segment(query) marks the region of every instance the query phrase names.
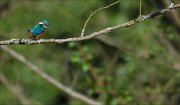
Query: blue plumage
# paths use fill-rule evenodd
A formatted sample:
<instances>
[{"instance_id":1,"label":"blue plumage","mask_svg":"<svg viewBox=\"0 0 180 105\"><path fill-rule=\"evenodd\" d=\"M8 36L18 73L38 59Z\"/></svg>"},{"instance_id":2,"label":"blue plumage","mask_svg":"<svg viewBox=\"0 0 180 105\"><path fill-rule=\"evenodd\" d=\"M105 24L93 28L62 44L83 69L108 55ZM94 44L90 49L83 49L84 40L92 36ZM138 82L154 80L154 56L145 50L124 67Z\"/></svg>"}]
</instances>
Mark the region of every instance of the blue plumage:
<instances>
[{"instance_id":1,"label":"blue plumage","mask_svg":"<svg viewBox=\"0 0 180 105\"><path fill-rule=\"evenodd\" d=\"M46 20L42 20L35 26L34 27L32 30L27 30L29 33L30 37L35 39L35 40L39 39L39 37L43 35L45 28L49 28L49 25L47 21Z\"/></svg>"},{"instance_id":2,"label":"blue plumage","mask_svg":"<svg viewBox=\"0 0 180 105\"><path fill-rule=\"evenodd\" d=\"M42 28L39 24L35 26L34 27L31 31L33 37L39 36L38 35L43 33L44 32L44 28Z\"/></svg>"}]
</instances>

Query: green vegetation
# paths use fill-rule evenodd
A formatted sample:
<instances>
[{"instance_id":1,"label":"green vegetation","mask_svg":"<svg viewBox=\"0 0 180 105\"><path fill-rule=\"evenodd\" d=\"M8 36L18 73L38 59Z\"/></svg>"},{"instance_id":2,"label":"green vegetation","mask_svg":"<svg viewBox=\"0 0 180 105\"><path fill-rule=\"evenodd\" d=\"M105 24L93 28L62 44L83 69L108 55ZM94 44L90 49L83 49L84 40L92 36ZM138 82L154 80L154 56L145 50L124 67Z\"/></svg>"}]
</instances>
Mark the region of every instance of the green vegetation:
<instances>
[{"instance_id":1,"label":"green vegetation","mask_svg":"<svg viewBox=\"0 0 180 105\"><path fill-rule=\"evenodd\" d=\"M12 45L8 46L24 56L31 62L36 65L49 75L55 79L83 94L107 105L180 105L180 30L180 26L174 15L170 13L137 24L131 27L117 30L105 35L92 39L86 41L57 44L22 45ZM14 0L2 0L0 3L1 8L0 13L0 39L3 40L15 38L29 38L26 30L30 29L42 19L46 19L50 25L50 30L46 30L45 34L40 38L45 39L52 38L57 39L80 36L84 24L91 12L109 4L115 2L115 0L39 0L35 1L27 0L22 1ZM22 89L23 93L27 98L34 105L84 105L84 103L70 97L33 73L24 65L0 49L0 64L1 71L8 79L12 84L17 85ZM121 2L107 9L102 10L94 15L89 22L84 35L95 32L106 27L120 24L131 20L139 16L139 0L121 0ZM166 7L165 0L142 0L142 14L147 14ZM10 93L8 89L0 82L0 105L16 105L20 104L16 97ZM180 15L177 11L173 14Z\"/></svg>"}]
</instances>

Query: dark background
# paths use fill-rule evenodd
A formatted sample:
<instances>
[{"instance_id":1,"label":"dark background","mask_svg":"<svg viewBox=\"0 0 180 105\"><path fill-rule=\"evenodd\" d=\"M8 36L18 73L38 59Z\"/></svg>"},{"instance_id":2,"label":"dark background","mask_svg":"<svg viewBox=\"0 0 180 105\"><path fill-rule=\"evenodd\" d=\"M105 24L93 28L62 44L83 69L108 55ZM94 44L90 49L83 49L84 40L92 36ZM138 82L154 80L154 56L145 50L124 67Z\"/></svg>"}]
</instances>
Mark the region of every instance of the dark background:
<instances>
[{"instance_id":1,"label":"dark background","mask_svg":"<svg viewBox=\"0 0 180 105\"><path fill-rule=\"evenodd\" d=\"M180 21L180 14L179 9L177 9L164 15L139 23L128 28L119 29L108 34L84 41L78 42L70 42L62 44L50 44L28 45L11 45L10 47L27 58L31 62L36 65L49 75L57 80L79 92L107 105L180 105ZM57 39L80 36L84 24L91 12L116 1L114 0L18 0L0 0L0 39L3 40L17 38L29 38L26 30L30 29L42 19L45 19L49 22L50 30L46 30L45 35L40 38L45 39ZM0 50L1 71L13 84L21 87L23 93L33 105L84 105L84 103L70 97L33 73L24 65L4 52ZM107 9L101 10L92 17L87 26L85 33L85 35L92 33L107 27L117 25L139 17L139 0L121 0L121 2ZM142 0L142 14L148 14L164 8L168 6L170 0ZM0 81L0 105L18 105L19 101L14 97L4 85ZM171 0L175 2L179 0Z\"/></svg>"}]
</instances>

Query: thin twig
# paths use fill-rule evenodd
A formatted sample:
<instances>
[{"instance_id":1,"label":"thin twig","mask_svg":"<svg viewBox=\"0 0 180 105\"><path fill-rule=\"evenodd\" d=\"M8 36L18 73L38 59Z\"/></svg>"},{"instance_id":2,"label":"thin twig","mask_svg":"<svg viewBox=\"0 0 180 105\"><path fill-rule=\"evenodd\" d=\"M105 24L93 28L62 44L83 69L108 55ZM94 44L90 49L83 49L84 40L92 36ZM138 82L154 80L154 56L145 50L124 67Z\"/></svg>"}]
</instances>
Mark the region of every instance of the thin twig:
<instances>
[{"instance_id":1,"label":"thin twig","mask_svg":"<svg viewBox=\"0 0 180 105\"><path fill-rule=\"evenodd\" d=\"M141 17L142 13L142 0L140 0L140 4L139 13L139 17Z\"/></svg>"},{"instance_id":2,"label":"thin twig","mask_svg":"<svg viewBox=\"0 0 180 105\"><path fill-rule=\"evenodd\" d=\"M63 84L52 78L44 72L42 71L45 71L41 69L37 66L33 64L29 61L23 56L19 54L13 50L9 48L8 47L3 45L4 46L0 46L1 49L9 54L13 57L18 60L24 64L28 67L29 67L31 71L32 71L36 74L43 79L47 81L54 86L60 90L64 92L73 98L77 99L91 105L101 105L101 103L93 100L93 99L90 98L71 89L70 87L66 86Z\"/></svg>"},{"instance_id":3,"label":"thin twig","mask_svg":"<svg viewBox=\"0 0 180 105\"><path fill-rule=\"evenodd\" d=\"M180 8L180 3L174 4L175 3L171 3L168 7L159 11L154 12L147 15L142 16L128 22L114 26L106 28L101 30L88 35L82 37L78 37L62 39L42 39L38 40L34 41L36 40L26 39L12 39L8 40L0 41L0 45L7 45L20 44L22 45L29 44L27 45L34 44L56 43L60 43L59 44L67 42L78 41L87 40L95 37L101 35L109 33L112 31L122 28L126 28L131 26L135 24L136 23L144 21L148 19L150 19L160 15L165 14L165 13L171 11L169 10Z\"/></svg>"},{"instance_id":4,"label":"thin twig","mask_svg":"<svg viewBox=\"0 0 180 105\"><path fill-rule=\"evenodd\" d=\"M84 33L86 29L86 27L92 16L96 13L101 10L106 9L120 2L119 0L109 5L98 9L93 12L94 13L91 12L90 16L88 18L85 23L81 33L81 37L85 36L84 35Z\"/></svg>"}]
</instances>

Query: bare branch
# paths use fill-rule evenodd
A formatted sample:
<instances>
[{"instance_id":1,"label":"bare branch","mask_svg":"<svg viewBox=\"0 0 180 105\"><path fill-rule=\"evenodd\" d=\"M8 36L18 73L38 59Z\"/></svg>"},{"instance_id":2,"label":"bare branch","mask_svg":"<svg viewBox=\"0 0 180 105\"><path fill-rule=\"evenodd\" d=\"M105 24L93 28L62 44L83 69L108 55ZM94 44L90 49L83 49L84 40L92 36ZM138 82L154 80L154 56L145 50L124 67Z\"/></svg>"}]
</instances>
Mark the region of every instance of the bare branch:
<instances>
[{"instance_id":1,"label":"bare branch","mask_svg":"<svg viewBox=\"0 0 180 105\"><path fill-rule=\"evenodd\" d=\"M60 44L66 42L78 41L87 40L97 36L102 35L121 28L126 28L135 24L136 23L144 21L148 19L153 18L160 15L165 14L167 12L168 12L173 9L180 8L180 3L174 4L175 3L171 3L168 7L159 11L157 11L153 13L151 13L147 15L142 16L128 22L114 26L106 28L101 30L88 35L82 37L78 37L62 39L42 39L38 40L34 41L36 40L26 39L12 39L8 40L0 41L0 45L4 45L21 44L37 44L54 43L58 43Z\"/></svg>"},{"instance_id":2,"label":"bare branch","mask_svg":"<svg viewBox=\"0 0 180 105\"><path fill-rule=\"evenodd\" d=\"M86 96L79 93L64 85L56 80L52 78L44 72L42 71L45 71L39 68L35 65L33 64L29 61L23 56L17 53L11 49L5 46L0 46L0 48L9 54L13 57L18 60L24 64L28 67L29 67L31 71L32 71L36 74L43 79L44 79L57 88L62 91L63 91L70 96L74 98L84 102L91 105L101 105L101 103L97 102Z\"/></svg>"},{"instance_id":3,"label":"bare branch","mask_svg":"<svg viewBox=\"0 0 180 105\"><path fill-rule=\"evenodd\" d=\"M139 11L139 17L141 17L142 13L142 0L140 0L140 4Z\"/></svg>"},{"instance_id":4,"label":"bare branch","mask_svg":"<svg viewBox=\"0 0 180 105\"><path fill-rule=\"evenodd\" d=\"M9 90L13 95L15 95L22 105L32 105L23 94L20 90L20 89L12 85L1 72L0 75L0 80Z\"/></svg>"},{"instance_id":5,"label":"bare branch","mask_svg":"<svg viewBox=\"0 0 180 105\"><path fill-rule=\"evenodd\" d=\"M91 13L87 20L86 21L83 28L81 33L81 37L85 36L84 35L84 34L87 24L91 18L94 14L101 10L106 9L120 2L121 1L117 1L109 5L98 9L92 13L91 11Z\"/></svg>"}]
</instances>

